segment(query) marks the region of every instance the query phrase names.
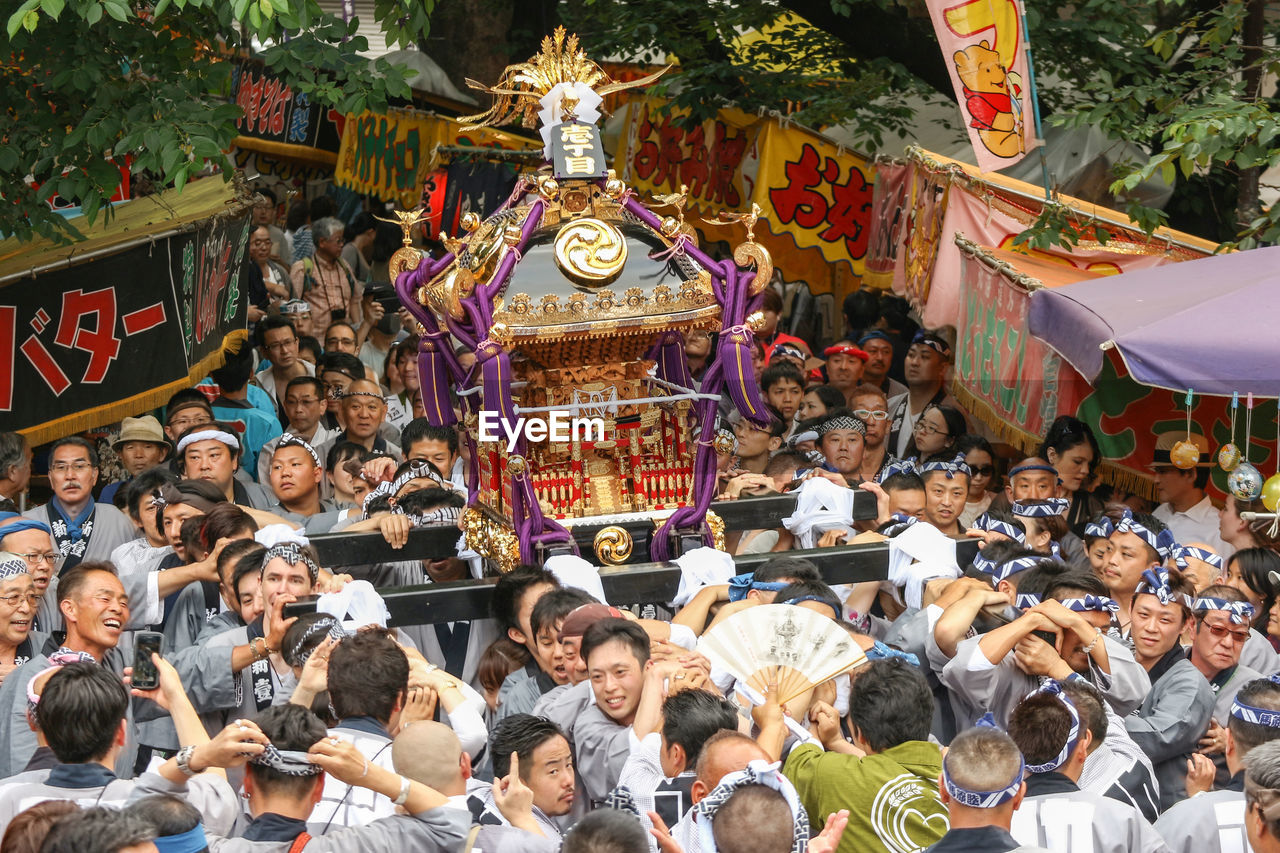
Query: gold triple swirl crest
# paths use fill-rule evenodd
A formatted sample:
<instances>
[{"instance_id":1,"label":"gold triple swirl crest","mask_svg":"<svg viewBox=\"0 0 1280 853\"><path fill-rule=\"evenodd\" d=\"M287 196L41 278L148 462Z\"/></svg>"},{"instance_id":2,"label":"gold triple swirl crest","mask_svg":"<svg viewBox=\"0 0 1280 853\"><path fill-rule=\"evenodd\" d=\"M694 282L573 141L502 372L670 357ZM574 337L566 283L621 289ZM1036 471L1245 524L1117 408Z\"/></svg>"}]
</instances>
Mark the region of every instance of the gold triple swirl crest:
<instances>
[{"instance_id":1,"label":"gold triple swirl crest","mask_svg":"<svg viewBox=\"0 0 1280 853\"><path fill-rule=\"evenodd\" d=\"M614 226L601 220L589 217L575 220L561 228L554 243L554 250L557 263L563 273L574 282L584 286L597 287L609 284L619 276L627 260L627 244L621 232Z\"/></svg>"}]
</instances>

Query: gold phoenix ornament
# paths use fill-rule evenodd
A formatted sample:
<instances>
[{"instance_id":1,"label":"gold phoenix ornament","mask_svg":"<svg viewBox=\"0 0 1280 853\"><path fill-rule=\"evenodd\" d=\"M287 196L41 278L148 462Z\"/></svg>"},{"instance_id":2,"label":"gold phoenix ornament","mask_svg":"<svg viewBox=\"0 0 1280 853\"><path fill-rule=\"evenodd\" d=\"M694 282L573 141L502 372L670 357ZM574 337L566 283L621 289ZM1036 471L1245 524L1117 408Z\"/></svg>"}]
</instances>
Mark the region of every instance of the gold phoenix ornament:
<instances>
[{"instance_id":1,"label":"gold phoenix ornament","mask_svg":"<svg viewBox=\"0 0 1280 853\"><path fill-rule=\"evenodd\" d=\"M557 27L553 35L542 40L541 51L526 62L508 66L494 86L490 87L471 79L466 80L467 86L494 96L494 105L485 112L459 118L464 130L509 123L519 118L525 127L536 128L540 99L561 83L586 85L602 97L631 88L647 85L657 80L669 67L637 80L616 82L580 48L576 34L568 35L563 27Z\"/></svg>"},{"instance_id":2,"label":"gold phoenix ornament","mask_svg":"<svg viewBox=\"0 0 1280 853\"><path fill-rule=\"evenodd\" d=\"M412 211L393 211L393 218L374 217L380 221L397 224L402 228L403 236L403 246L395 252L389 260L389 275L393 283L401 271L417 269L421 259L421 254L412 247L412 237L411 233L414 226L427 219L423 210L420 208Z\"/></svg>"}]
</instances>

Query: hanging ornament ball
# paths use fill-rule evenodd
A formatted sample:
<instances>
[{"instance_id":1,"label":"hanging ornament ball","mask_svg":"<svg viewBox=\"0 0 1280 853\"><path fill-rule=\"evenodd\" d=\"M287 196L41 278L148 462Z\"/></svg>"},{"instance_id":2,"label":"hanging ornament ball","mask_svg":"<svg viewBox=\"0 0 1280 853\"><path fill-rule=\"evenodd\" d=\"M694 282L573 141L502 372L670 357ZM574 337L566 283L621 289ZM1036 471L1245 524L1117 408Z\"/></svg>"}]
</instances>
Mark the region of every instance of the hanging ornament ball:
<instances>
[{"instance_id":1,"label":"hanging ornament ball","mask_svg":"<svg viewBox=\"0 0 1280 853\"><path fill-rule=\"evenodd\" d=\"M1260 473L1257 468L1248 462L1242 462L1228 475L1228 488L1235 497L1241 500L1248 501L1258 498L1262 490L1263 481Z\"/></svg>"},{"instance_id":2,"label":"hanging ornament ball","mask_svg":"<svg viewBox=\"0 0 1280 853\"><path fill-rule=\"evenodd\" d=\"M1183 440L1176 443L1170 451L1170 462L1179 469L1189 469L1195 467L1200 457L1200 450L1196 444L1190 441Z\"/></svg>"},{"instance_id":3,"label":"hanging ornament ball","mask_svg":"<svg viewBox=\"0 0 1280 853\"><path fill-rule=\"evenodd\" d=\"M1268 511L1275 512L1280 504L1280 474L1276 474L1266 480L1261 489L1261 501Z\"/></svg>"},{"instance_id":4,"label":"hanging ornament ball","mask_svg":"<svg viewBox=\"0 0 1280 853\"><path fill-rule=\"evenodd\" d=\"M1218 463L1222 470L1229 472L1233 470L1239 465L1242 460L1242 451L1233 443L1229 443L1220 448L1218 456Z\"/></svg>"}]
</instances>

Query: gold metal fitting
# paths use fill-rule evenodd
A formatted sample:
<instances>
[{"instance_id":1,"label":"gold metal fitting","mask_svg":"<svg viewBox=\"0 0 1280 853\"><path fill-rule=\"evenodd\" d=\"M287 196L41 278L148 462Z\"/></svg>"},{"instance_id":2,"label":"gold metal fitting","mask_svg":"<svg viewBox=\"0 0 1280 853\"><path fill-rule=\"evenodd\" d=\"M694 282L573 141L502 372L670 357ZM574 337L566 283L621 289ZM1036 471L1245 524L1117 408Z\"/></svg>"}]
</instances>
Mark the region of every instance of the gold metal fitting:
<instances>
[{"instance_id":1,"label":"gold metal fitting","mask_svg":"<svg viewBox=\"0 0 1280 853\"><path fill-rule=\"evenodd\" d=\"M553 178L549 176L543 176L538 181L538 190L540 195L545 199L550 201L555 200L558 196L560 189L558 182Z\"/></svg>"},{"instance_id":2,"label":"gold metal fitting","mask_svg":"<svg viewBox=\"0 0 1280 853\"><path fill-rule=\"evenodd\" d=\"M596 554L602 563L612 566L624 564L631 556L633 549L633 540L630 532L621 526L611 525L601 529L594 538L593 546Z\"/></svg>"},{"instance_id":3,"label":"gold metal fitting","mask_svg":"<svg viewBox=\"0 0 1280 853\"><path fill-rule=\"evenodd\" d=\"M474 211L468 211L461 216L460 224L463 229L468 232L473 232L479 228L482 222L481 217Z\"/></svg>"}]
</instances>

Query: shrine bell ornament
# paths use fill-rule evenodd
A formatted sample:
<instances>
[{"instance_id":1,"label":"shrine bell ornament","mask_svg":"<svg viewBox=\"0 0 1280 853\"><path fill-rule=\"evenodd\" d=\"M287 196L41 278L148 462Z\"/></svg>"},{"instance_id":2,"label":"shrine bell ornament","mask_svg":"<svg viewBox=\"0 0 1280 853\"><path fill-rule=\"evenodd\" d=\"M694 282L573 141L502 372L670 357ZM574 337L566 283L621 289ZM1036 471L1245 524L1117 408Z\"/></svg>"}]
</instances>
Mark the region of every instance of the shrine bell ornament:
<instances>
[{"instance_id":1,"label":"shrine bell ornament","mask_svg":"<svg viewBox=\"0 0 1280 853\"><path fill-rule=\"evenodd\" d=\"M1244 501L1251 501L1256 499L1262 494L1263 484L1263 478L1257 468L1251 463L1242 461L1230 473L1228 477L1228 488L1235 497Z\"/></svg>"},{"instance_id":2,"label":"shrine bell ornament","mask_svg":"<svg viewBox=\"0 0 1280 853\"><path fill-rule=\"evenodd\" d=\"M1269 512L1276 512L1278 504L1280 506L1280 474L1276 474L1269 478L1262 484L1260 496L1263 504Z\"/></svg>"}]
</instances>

